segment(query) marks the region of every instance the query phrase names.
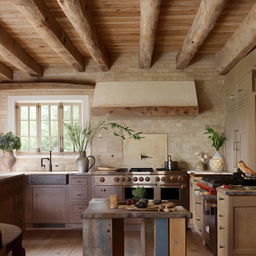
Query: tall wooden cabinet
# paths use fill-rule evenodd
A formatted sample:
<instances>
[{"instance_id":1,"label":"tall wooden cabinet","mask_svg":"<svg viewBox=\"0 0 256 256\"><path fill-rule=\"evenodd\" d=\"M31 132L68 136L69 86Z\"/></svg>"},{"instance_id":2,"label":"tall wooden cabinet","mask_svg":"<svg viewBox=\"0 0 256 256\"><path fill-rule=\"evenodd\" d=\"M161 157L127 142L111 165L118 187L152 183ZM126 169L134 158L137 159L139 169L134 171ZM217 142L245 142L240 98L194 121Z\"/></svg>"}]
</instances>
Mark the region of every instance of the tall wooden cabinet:
<instances>
[{"instance_id":1,"label":"tall wooden cabinet","mask_svg":"<svg viewBox=\"0 0 256 256\"><path fill-rule=\"evenodd\" d=\"M225 151L226 159L226 169L233 172L236 168L236 163L241 160L245 161L251 168L256 168L255 157L255 94L253 91L253 82L254 80L252 72L249 72L241 78L237 83L233 84L226 84L225 86L227 87L225 95L226 111L226 136L227 138Z\"/></svg>"}]
</instances>

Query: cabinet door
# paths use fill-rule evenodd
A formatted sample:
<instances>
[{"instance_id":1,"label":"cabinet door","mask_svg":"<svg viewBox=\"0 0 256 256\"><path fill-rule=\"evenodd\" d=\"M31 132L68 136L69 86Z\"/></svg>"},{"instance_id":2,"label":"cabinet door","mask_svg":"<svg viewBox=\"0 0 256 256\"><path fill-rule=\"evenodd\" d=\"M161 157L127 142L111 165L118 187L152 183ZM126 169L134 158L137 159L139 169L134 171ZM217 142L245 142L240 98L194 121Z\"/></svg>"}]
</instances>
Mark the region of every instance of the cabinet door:
<instances>
[{"instance_id":1,"label":"cabinet door","mask_svg":"<svg viewBox=\"0 0 256 256\"><path fill-rule=\"evenodd\" d=\"M68 215L67 207L68 203L68 195L66 187L51 187L53 186L38 187L34 186L32 189L32 193L31 198L32 202L31 209L31 223L66 223Z\"/></svg>"},{"instance_id":2,"label":"cabinet door","mask_svg":"<svg viewBox=\"0 0 256 256\"><path fill-rule=\"evenodd\" d=\"M107 198L110 196L108 195L117 194L119 196L119 200L123 200L124 198L123 194L123 190L122 186L95 186L94 191L94 196L97 198Z\"/></svg>"}]
</instances>

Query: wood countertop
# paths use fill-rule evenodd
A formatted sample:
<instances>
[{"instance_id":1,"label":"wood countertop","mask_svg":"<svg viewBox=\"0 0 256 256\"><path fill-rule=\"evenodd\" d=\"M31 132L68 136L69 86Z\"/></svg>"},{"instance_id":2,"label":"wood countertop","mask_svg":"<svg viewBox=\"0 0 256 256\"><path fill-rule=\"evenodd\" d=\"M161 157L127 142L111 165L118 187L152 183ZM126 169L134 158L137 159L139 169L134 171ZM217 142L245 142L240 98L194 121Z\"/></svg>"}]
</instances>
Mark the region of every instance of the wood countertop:
<instances>
[{"instance_id":1,"label":"wood countertop","mask_svg":"<svg viewBox=\"0 0 256 256\"><path fill-rule=\"evenodd\" d=\"M134 211L119 209L108 209L96 210L92 205L88 205L90 206L82 213L82 219L112 219L133 218L190 218L193 216L192 215L189 211L182 207L180 207L181 209L172 212L168 212L148 211Z\"/></svg>"}]
</instances>

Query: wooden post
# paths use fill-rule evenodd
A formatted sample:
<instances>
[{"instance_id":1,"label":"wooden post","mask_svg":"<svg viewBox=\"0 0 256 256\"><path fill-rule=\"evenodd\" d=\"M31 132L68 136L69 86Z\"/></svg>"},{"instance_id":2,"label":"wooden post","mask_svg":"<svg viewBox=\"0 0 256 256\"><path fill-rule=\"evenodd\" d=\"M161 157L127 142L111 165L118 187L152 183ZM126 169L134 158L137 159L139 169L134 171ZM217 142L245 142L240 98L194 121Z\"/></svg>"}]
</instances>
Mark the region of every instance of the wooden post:
<instances>
[{"instance_id":1,"label":"wooden post","mask_svg":"<svg viewBox=\"0 0 256 256\"><path fill-rule=\"evenodd\" d=\"M84 219L83 222L83 248L84 256L124 256L124 223L123 219Z\"/></svg>"},{"instance_id":2,"label":"wooden post","mask_svg":"<svg viewBox=\"0 0 256 256\"><path fill-rule=\"evenodd\" d=\"M152 218L145 218L142 227L141 240L142 244L143 256L155 256L154 236L154 219Z\"/></svg>"},{"instance_id":3,"label":"wooden post","mask_svg":"<svg viewBox=\"0 0 256 256\"><path fill-rule=\"evenodd\" d=\"M170 218L169 221L169 244L170 248L169 252L169 256L186 256L186 223L185 218Z\"/></svg>"}]
</instances>

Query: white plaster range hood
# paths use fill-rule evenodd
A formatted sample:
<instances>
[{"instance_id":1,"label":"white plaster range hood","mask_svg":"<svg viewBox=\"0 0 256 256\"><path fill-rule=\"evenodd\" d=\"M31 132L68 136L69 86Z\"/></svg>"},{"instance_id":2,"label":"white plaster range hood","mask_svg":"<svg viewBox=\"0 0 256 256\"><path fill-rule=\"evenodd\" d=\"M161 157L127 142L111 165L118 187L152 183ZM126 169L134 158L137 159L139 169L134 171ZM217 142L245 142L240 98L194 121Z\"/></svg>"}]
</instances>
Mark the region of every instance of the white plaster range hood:
<instances>
[{"instance_id":1,"label":"white plaster range hood","mask_svg":"<svg viewBox=\"0 0 256 256\"><path fill-rule=\"evenodd\" d=\"M173 116L196 115L199 113L196 89L194 81L140 81L124 82L97 82L96 84L93 101L92 113L98 115L110 114L115 115L120 115L143 116L147 115L154 116Z\"/></svg>"}]
</instances>

